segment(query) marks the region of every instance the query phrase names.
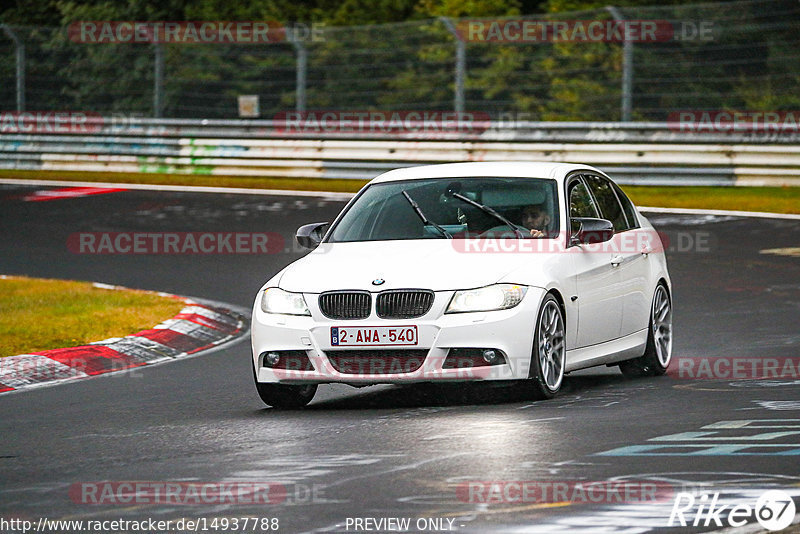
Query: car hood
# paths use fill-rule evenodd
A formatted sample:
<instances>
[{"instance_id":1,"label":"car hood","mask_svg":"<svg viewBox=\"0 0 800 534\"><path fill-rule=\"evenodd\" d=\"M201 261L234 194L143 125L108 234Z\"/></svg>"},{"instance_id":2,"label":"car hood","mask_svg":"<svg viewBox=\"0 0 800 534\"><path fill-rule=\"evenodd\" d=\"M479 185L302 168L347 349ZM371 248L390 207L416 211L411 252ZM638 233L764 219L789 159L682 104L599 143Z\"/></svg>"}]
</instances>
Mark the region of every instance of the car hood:
<instances>
[{"instance_id":1,"label":"car hood","mask_svg":"<svg viewBox=\"0 0 800 534\"><path fill-rule=\"evenodd\" d=\"M531 285L546 285L547 274L555 259L552 253L466 251L462 240L427 239L423 240L358 242L350 243L324 243L308 255L288 266L280 277L279 286L287 291L313 293L344 289L361 289L371 291L402 288L417 288L441 291L480 287L502 281ZM384 279L381 285L373 285L373 280Z\"/></svg>"}]
</instances>

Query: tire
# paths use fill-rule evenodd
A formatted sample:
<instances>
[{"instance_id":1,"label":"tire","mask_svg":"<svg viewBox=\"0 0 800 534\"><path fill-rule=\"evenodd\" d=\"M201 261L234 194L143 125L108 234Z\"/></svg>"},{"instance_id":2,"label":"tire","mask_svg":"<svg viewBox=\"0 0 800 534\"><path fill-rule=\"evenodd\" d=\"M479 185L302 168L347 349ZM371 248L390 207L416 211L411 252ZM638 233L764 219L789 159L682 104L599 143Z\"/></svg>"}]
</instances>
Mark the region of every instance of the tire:
<instances>
[{"instance_id":1,"label":"tire","mask_svg":"<svg viewBox=\"0 0 800 534\"><path fill-rule=\"evenodd\" d=\"M557 394L561 386L564 374L566 350L565 339L564 315L558 302L552 294L548 294L542 302L537 319L530 364L529 377L527 384L534 398L540 400L551 399Z\"/></svg>"},{"instance_id":2,"label":"tire","mask_svg":"<svg viewBox=\"0 0 800 534\"><path fill-rule=\"evenodd\" d=\"M665 374L671 360L672 342L672 307L670 295L664 283L659 283L655 290L651 307L646 348L643 356L622 362L618 365L624 376L632 378L650 376L660 376Z\"/></svg>"},{"instance_id":3,"label":"tire","mask_svg":"<svg viewBox=\"0 0 800 534\"><path fill-rule=\"evenodd\" d=\"M264 403L275 408L294 409L302 408L311 402L317 390L317 384L299 385L291 385L272 383L261 383L256 380L254 368L254 379L256 388L261 399Z\"/></svg>"}]
</instances>

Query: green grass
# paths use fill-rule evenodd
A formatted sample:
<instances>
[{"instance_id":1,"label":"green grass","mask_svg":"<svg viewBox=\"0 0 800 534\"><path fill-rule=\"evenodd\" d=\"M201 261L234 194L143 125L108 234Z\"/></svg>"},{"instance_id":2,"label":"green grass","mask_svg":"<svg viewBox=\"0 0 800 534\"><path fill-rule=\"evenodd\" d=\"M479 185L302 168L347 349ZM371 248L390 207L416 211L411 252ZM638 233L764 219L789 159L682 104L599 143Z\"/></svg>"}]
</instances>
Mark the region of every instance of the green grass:
<instances>
[{"instance_id":1,"label":"green grass","mask_svg":"<svg viewBox=\"0 0 800 534\"><path fill-rule=\"evenodd\" d=\"M750 211L799 214L800 210L800 187L737 187L671 186L667 187L651 186L622 186L623 189L637 206L691 208Z\"/></svg>"},{"instance_id":2,"label":"green grass","mask_svg":"<svg viewBox=\"0 0 800 534\"><path fill-rule=\"evenodd\" d=\"M142 291L130 290L101 289L88 282L10 277L0 277L0 357L79 345L114 337L122 337L153 326L177 314L185 305L182 301Z\"/></svg>"},{"instance_id":3,"label":"green grass","mask_svg":"<svg viewBox=\"0 0 800 534\"><path fill-rule=\"evenodd\" d=\"M640 206L693 208L771 212L780 213L800 213L800 187L745 187L661 186L624 186L623 188L635 203ZM0 171L0 177L30 179L72 180L77 181L235 187L247 188L290 189L317 191L355 192L367 182L363 180L275 178L160 174L26 171Z\"/></svg>"}]
</instances>

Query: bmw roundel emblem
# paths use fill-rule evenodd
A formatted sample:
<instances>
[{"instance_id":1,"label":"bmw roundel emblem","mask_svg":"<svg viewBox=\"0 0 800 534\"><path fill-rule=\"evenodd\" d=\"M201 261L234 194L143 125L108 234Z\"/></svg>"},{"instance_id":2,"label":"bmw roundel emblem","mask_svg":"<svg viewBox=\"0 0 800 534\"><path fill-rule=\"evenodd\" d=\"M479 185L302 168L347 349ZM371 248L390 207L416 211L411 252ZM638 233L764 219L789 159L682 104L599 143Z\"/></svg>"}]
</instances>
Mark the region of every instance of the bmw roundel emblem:
<instances>
[{"instance_id":1,"label":"bmw roundel emblem","mask_svg":"<svg viewBox=\"0 0 800 534\"><path fill-rule=\"evenodd\" d=\"M385 283L385 280L381 278L379 278L372 281L372 284L377 286L381 285Z\"/></svg>"}]
</instances>

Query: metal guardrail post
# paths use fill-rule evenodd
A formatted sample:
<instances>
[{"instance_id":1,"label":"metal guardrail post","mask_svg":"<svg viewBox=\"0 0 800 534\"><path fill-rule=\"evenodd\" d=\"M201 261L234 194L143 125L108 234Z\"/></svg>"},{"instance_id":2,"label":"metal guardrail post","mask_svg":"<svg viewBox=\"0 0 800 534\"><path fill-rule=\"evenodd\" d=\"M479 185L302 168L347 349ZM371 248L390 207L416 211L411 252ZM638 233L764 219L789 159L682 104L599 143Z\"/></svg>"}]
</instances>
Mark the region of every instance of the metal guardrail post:
<instances>
[{"instance_id":1,"label":"metal guardrail post","mask_svg":"<svg viewBox=\"0 0 800 534\"><path fill-rule=\"evenodd\" d=\"M464 89L466 73L466 44L453 23L448 17L439 17L446 27L455 39L456 47L455 78L454 109L459 114L463 113L465 100L464 93Z\"/></svg>"},{"instance_id":2,"label":"metal guardrail post","mask_svg":"<svg viewBox=\"0 0 800 534\"><path fill-rule=\"evenodd\" d=\"M15 44L16 56L16 96L17 112L25 111L26 106L25 99L25 78L26 56L25 47L24 43L14 31L8 25L1 25L4 32Z\"/></svg>"},{"instance_id":3,"label":"metal guardrail post","mask_svg":"<svg viewBox=\"0 0 800 534\"><path fill-rule=\"evenodd\" d=\"M164 102L164 56L163 43L157 41L154 45L154 78L153 101L153 114L154 118L161 118L163 114Z\"/></svg>"},{"instance_id":4,"label":"metal guardrail post","mask_svg":"<svg viewBox=\"0 0 800 534\"><path fill-rule=\"evenodd\" d=\"M296 53L296 101L295 105L297 113L306 111L306 89L308 54L308 49L300 39L292 38L291 41Z\"/></svg>"},{"instance_id":5,"label":"metal guardrail post","mask_svg":"<svg viewBox=\"0 0 800 534\"><path fill-rule=\"evenodd\" d=\"M621 121L628 122L632 120L633 80L633 42L629 37L629 32L627 27L624 28L623 57L621 117ZM607 6L605 9L611 14L615 21L624 23L626 20L615 6Z\"/></svg>"}]
</instances>

